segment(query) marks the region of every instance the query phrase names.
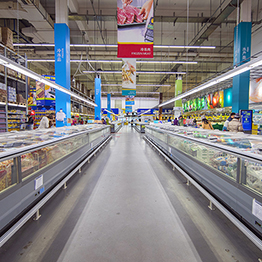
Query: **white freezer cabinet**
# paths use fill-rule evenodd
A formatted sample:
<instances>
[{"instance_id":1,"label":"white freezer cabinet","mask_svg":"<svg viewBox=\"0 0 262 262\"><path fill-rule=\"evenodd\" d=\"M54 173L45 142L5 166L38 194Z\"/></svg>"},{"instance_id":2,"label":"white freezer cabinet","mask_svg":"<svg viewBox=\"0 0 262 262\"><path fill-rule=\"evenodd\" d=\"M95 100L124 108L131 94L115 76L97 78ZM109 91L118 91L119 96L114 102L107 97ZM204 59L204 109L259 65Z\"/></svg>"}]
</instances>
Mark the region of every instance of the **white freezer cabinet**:
<instances>
[{"instance_id":1,"label":"white freezer cabinet","mask_svg":"<svg viewBox=\"0 0 262 262\"><path fill-rule=\"evenodd\" d=\"M236 133L210 131L199 129L177 128L173 129L161 128L161 126L146 126L145 133L148 138L156 144L192 177L207 189L229 209L235 214L261 236L262 236L262 216L257 216L254 210L254 200L262 206L262 141L260 137Z\"/></svg>"},{"instance_id":2,"label":"white freezer cabinet","mask_svg":"<svg viewBox=\"0 0 262 262\"><path fill-rule=\"evenodd\" d=\"M39 199L79 163L91 153L98 146L110 136L110 126L95 125L87 125L37 130L13 133L7 133L0 137L0 234L17 217L23 213L27 208Z\"/></svg>"},{"instance_id":3,"label":"white freezer cabinet","mask_svg":"<svg viewBox=\"0 0 262 262\"><path fill-rule=\"evenodd\" d=\"M111 133L116 133L120 130L123 125L123 122L118 121L116 122L112 122L110 125L111 129Z\"/></svg>"}]
</instances>

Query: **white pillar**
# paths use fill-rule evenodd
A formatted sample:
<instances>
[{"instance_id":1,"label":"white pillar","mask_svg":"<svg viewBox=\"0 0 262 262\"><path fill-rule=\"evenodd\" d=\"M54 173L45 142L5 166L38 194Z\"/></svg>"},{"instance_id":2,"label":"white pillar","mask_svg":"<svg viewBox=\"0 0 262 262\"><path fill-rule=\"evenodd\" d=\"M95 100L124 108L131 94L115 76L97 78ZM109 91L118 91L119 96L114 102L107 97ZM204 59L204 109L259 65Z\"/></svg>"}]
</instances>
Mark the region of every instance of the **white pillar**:
<instances>
[{"instance_id":1,"label":"white pillar","mask_svg":"<svg viewBox=\"0 0 262 262\"><path fill-rule=\"evenodd\" d=\"M55 3L55 11L56 17L55 22L58 23L65 23L68 27L68 0L56 0Z\"/></svg>"},{"instance_id":2,"label":"white pillar","mask_svg":"<svg viewBox=\"0 0 262 262\"><path fill-rule=\"evenodd\" d=\"M251 14L252 0L244 0L241 5L240 14L240 22L251 22Z\"/></svg>"}]
</instances>

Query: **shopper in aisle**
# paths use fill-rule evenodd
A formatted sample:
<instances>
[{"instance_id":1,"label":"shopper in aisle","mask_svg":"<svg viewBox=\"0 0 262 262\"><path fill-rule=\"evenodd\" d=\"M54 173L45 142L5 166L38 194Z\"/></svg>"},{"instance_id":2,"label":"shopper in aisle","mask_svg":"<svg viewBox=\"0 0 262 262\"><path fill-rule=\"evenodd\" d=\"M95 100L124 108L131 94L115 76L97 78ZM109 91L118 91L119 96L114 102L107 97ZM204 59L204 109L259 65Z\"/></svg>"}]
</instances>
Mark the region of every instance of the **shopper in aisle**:
<instances>
[{"instance_id":1,"label":"shopper in aisle","mask_svg":"<svg viewBox=\"0 0 262 262\"><path fill-rule=\"evenodd\" d=\"M222 131L228 131L228 126L229 122L230 122L234 119L235 115L235 113L231 113L230 117L225 121Z\"/></svg>"},{"instance_id":2,"label":"shopper in aisle","mask_svg":"<svg viewBox=\"0 0 262 262\"><path fill-rule=\"evenodd\" d=\"M210 122L207 120L205 116L203 116L201 117L202 123L201 122L202 126L200 126L204 129L208 129L213 130L214 129Z\"/></svg>"},{"instance_id":3,"label":"shopper in aisle","mask_svg":"<svg viewBox=\"0 0 262 262\"><path fill-rule=\"evenodd\" d=\"M71 126L76 125L76 121L75 116L72 116L72 121Z\"/></svg>"},{"instance_id":4,"label":"shopper in aisle","mask_svg":"<svg viewBox=\"0 0 262 262\"><path fill-rule=\"evenodd\" d=\"M105 118L102 119L102 124L106 125L107 124Z\"/></svg>"},{"instance_id":5,"label":"shopper in aisle","mask_svg":"<svg viewBox=\"0 0 262 262\"><path fill-rule=\"evenodd\" d=\"M38 129L48 129L49 127L49 121L53 118L49 115L47 116L43 116L40 122Z\"/></svg>"},{"instance_id":6,"label":"shopper in aisle","mask_svg":"<svg viewBox=\"0 0 262 262\"><path fill-rule=\"evenodd\" d=\"M178 122L179 124L179 126L184 126L184 120L182 116L180 114Z\"/></svg>"},{"instance_id":7,"label":"shopper in aisle","mask_svg":"<svg viewBox=\"0 0 262 262\"><path fill-rule=\"evenodd\" d=\"M238 120L240 120L240 116L237 112L237 114L235 114L233 120L228 123L228 127L227 127L230 132L241 132L245 131L243 129L242 123Z\"/></svg>"},{"instance_id":8,"label":"shopper in aisle","mask_svg":"<svg viewBox=\"0 0 262 262\"><path fill-rule=\"evenodd\" d=\"M174 120L174 123L173 124L177 126L179 125L179 123L176 117Z\"/></svg>"},{"instance_id":9,"label":"shopper in aisle","mask_svg":"<svg viewBox=\"0 0 262 262\"><path fill-rule=\"evenodd\" d=\"M30 113L28 116L27 114L28 120L26 123L27 124L26 129L29 130L33 130L34 123L34 119L32 115Z\"/></svg>"}]
</instances>

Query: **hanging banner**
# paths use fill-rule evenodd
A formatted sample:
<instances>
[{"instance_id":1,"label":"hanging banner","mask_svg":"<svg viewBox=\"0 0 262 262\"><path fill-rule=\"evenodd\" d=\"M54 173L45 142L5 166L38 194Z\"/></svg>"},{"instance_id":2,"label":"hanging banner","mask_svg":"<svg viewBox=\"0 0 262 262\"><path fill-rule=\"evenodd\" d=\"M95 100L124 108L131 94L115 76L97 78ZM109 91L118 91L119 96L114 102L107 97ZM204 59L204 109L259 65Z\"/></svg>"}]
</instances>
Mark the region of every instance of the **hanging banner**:
<instances>
[{"instance_id":1,"label":"hanging banner","mask_svg":"<svg viewBox=\"0 0 262 262\"><path fill-rule=\"evenodd\" d=\"M134 101L135 97L133 96L126 96L125 106L126 105L135 105L135 99Z\"/></svg>"},{"instance_id":2,"label":"hanging banner","mask_svg":"<svg viewBox=\"0 0 262 262\"><path fill-rule=\"evenodd\" d=\"M153 0L139 0L127 1L117 0L117 15L118 37L118 58L153 58L153 52L154 30L153 28L154 24L154 15Z\"/></svg>"},{"instance_id":3,"label":"hanging banner","mask_svg":"<svg viewBox=\"0 0 262 262\"><path fill-rule=\"evenodd\" d=\"M37 106L44 106L45 104L45 84L40 81L36 81L36 98Z\"/></svg>"},{"instance_id":4,"label":"hanging banner","mask_svg":"<svg viewBox=\"0 0 262 262\"><path fill-rule=\"evenodd\" d=\"M55 88L51 87L47 85L45 85L45 105L51 106L55 106L56 95L55 94ZM51 81L55 82L55 76L47 75L43 75L43 77Z\"/></svg>"},{"instance_id":5,"label":"hanging banner","mask_svg":"<svg viewBox=\"0 0 262 262\"><path fill-rule=\"evenodd\" d=\"M30 86L28 98L28 105L29 107L34 106L38 105L37 104L36 99L36 87L31 85Z\"/></svg>"},{"instance_id":6,"label":"hanging banner","mask_svg":"<svg viewBox=\"0 0 262 262\"><path fill-rule=\"evenodd\" d=\"M250 81L249 99L249 103L257 103L262 102L262 77L255 80Z\"/></svg>"},{"instance_id":7,"label":"hanging banner","mask_svg":"<svg viewBox=\"0 0 262 262\"><path fill-rule=\"evenodd\" d=\"M131 113L132 111L132 106L126 106L125 109L126 114L127 113Z\"/></svg>"},{"instance_id":8,"label":"hanging banner","mask_svg":"<svg viewBox=\"0 0 262 262\"><path fill-rule=\"evenodd\" d=\"M136 59L128 58L130 59L123 59L124 66L123 64L122 68L122 95L125 96L135 96L136 94Z\"/></svg>"}]
</instances>

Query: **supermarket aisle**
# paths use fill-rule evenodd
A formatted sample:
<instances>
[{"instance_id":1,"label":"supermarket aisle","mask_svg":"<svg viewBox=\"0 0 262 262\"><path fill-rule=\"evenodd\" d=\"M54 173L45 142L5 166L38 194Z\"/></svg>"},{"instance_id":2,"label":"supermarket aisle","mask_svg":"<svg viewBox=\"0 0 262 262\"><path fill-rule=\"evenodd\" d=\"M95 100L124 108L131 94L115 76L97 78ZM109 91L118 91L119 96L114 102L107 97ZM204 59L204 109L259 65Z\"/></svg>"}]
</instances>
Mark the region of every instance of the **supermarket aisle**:
<instances>
[{"instance_id":1,"label":"supermarket aisle","mask_svg":"<svg viewBox=\"0 0 262 262\"><path fill-rule=\"evenodd\" d=\"M143 149L136 133L128 132L129 127L125 127L120 138L110 156L101 176L80 220L77 224L58 261L68 262L75 261L128 261L132 262L137 261L160 261L173 262L174 258L178 261L201 261L190 239L184 229L175 211L172 207L164 191L155 175L150 163L144 154Z\"/></svg>"},{"instance_id":2,"label":"supermarket aisle","mask_svg":"<svg viewBox=\"0 0 262 262\"><path fill-rule=\"evenodd\" d=\"M207 262L230 261L258 261L262 256L260 251L251 243L222 215L217 211L211 211L207 208L208 202L195 188L186 186L184 181L180 176L175 176L173 172L165 163L144 141L134 129L125 126L114 137L110 143L94 160L91 164L86 166L82 173L75 176L68 184L68 189L59 191L56 197L41 210L42 218L38 221L29 221L0 251L0 261L24 262L47 261L76 262L80 261L97 262L148 262L161 261L165 262L202 261Z\"/></svg>"}]
</instances>

